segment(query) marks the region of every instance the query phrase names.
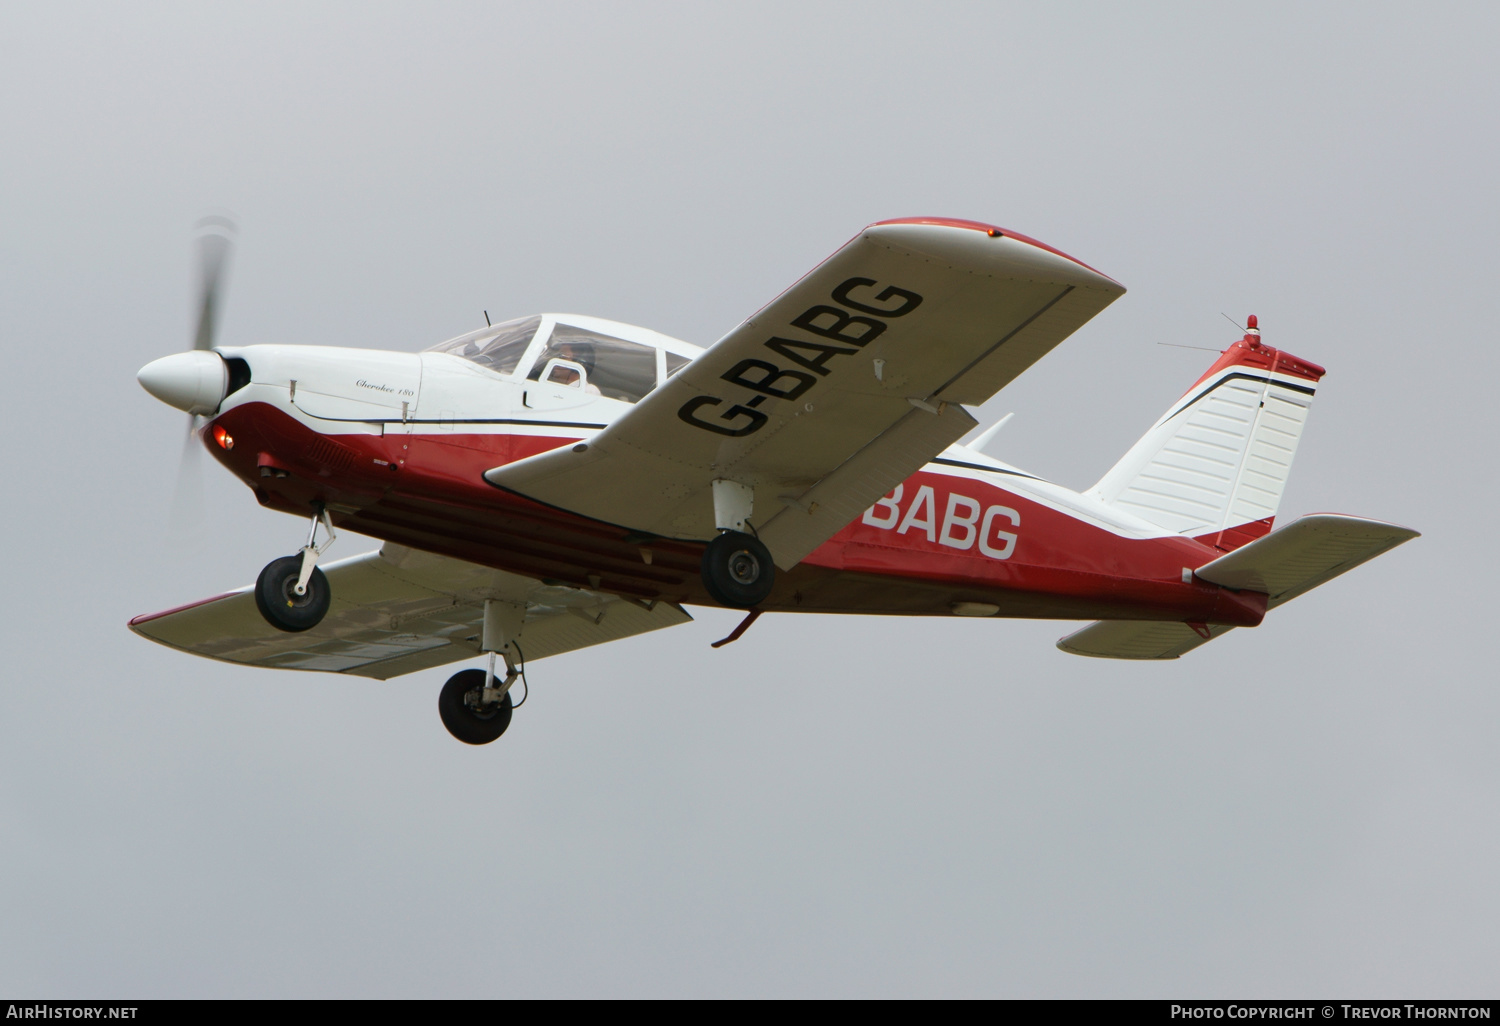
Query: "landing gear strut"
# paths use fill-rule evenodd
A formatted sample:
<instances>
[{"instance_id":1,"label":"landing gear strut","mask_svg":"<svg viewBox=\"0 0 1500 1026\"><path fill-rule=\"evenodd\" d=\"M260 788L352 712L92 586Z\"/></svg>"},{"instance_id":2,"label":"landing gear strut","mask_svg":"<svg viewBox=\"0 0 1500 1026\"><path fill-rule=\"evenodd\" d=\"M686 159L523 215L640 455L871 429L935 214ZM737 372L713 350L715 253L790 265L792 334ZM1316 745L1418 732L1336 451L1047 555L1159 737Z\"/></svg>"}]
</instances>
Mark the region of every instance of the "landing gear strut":
<instances>
[{"instance_id":1,"label":"landing gear strut","mask_svg":"<svg viewBox=\"0 0 1500 1026\"><path fill-rule=\"evenodd\" d=\"M317 625L327 613L331 602L331 590L326 577L316 565L319 558L336 537L328 512L320 503L312 520L308 541L299 554L274 560L261 571L255 587L255 596L258 609L269 624L279 630L293 633L305 631ZM314 544L319 523L325 527L327 537L321 545Z\"/></svg>"},{"instance_id":2,"label":"landing gear strut","mask_svg":"<svg viewBox=\"0 0 1500 1026\"><path fill-rule=\"evenodd\" d=\"M712 481L714 522L720 534L708 543L702 556L701 575L705 588L716 602L731 608L752 609L768 598L774 584L775 568L769 551L753 531L750 521L753 512L754 488L750 483L721 478Z\"/></svg>"}]
</instances>

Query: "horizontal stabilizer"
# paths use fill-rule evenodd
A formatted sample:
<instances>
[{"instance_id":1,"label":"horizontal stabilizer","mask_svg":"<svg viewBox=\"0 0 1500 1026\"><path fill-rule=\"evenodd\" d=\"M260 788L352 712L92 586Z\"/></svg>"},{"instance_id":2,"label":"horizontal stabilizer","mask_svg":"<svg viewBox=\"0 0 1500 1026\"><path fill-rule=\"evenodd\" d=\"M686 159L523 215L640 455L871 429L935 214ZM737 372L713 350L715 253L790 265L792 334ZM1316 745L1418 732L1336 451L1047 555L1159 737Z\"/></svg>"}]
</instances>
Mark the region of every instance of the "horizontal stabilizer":
<instances>
[{"instance_id":1,"label":"horizontal stabilizer","mask_svg":"<svg viewBox=\"0 0 1500 1026\"><path fill-rule=\"evenodd\" d=\"M342 673L384 679L478 656L485 599L497 599L527 608L518 643L528 662L692 620L679 605L658 601L649 608L615 596L544 583L457 560L388 544L383 549L325 565L333 605L321 623L304 633L284 633L270 626L260 614L251 587L162 613L138 616L129 623L133 631L156 642L195 654L245 665Z\"/></svg>"},{"instance_id":2,"label":"horizontal stabilizer","mask_svg":"<svg viewBox=\"0 0 1500 1026\"><path fill-rule=\"evenodd\" d=\"M1057 648L1073 654L1103 658L1143 660L1173 659L1235 628L1222 625L1199 625L1199 631L1180 621L1143 621L1107 620L1097 622L1058 641Z\"/></svg>"},{"instance_id":3,"label":"horizontal stabilizer","mask_svg":"<svg viewBox=\"0 0 1500 1026\"><path fill-rule=\"evenodd\" d=\"M1263 592L1269 596L1268 609L1278 606L1419 535L1415 530L1373 520L1328 514L1316 514L1305 517L1244 546L1196 570L1196 577L1233 589Z\"/></svg>"},{"instance_id":4,"label":"horizontal stabilizer","mask_svg":"<svg viewBox=\"0 0 1500 1026\"><path fill-rule=\"evenodd\" d=\"M1210 562L1195 572L1198 578L1229 588L1267 593L1270 610L1419 535L1411 529L1368 519L1316 513ZM1139 621L1101 620L1056 642L1059 649L1075 654L1114 659L1174 659L1234 628L1220 625L1195 625L1174 621Z\"/></svg>"}]
</instances>

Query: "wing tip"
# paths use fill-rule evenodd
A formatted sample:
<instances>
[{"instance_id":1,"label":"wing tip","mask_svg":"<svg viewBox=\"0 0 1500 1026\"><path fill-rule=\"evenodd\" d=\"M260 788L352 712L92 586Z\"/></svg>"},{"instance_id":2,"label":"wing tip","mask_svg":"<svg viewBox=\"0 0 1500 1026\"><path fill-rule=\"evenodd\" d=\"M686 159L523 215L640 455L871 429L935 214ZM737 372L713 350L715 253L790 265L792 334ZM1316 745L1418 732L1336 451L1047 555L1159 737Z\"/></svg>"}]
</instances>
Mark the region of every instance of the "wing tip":
<instances>
[{"instance_id":1,"label":"wing tip","mask_svg":"<svg viewBox=\"0 0 1500 1026\"><path fill-rule=\"evenodd\" d=\"M157 612L140 614L130 619L127 626L137 633L142 633L139 628L150 622L179 613L220 601L248 591L248 588L241 588L184 604Z\"/></svg>"},{"instance_id":2,"label":"wing tip","mask_svg":"<svg viewBox=\"0 0 1500 1026\"><path fill-rule=\"evenodd\" d=\"M1117 287L1123 295L1126 290L1121 283L1074 256L1034 238L1012 230L983 222L966 219L930 216L885 219L869 225L867 229L885 226L908 225L921 225L979 231L994 237L1004 237L1035 247L1078 265Z\"/></svg>"}]
</instances>

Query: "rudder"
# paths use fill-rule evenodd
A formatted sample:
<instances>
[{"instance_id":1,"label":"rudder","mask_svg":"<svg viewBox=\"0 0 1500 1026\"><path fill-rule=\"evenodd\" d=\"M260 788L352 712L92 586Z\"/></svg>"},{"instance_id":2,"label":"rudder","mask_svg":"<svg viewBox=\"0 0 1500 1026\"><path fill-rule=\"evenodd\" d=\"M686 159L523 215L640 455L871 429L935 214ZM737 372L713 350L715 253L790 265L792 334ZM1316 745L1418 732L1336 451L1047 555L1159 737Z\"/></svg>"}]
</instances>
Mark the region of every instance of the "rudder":
<instances>
[{"instance_id":1,"label":"rudder","mask_svg":"<svg viewBox=\"0 0 1500 1026\"><path fill-rule=\"evenodd\" d=\"M1254 315L1243 339L1233 344L1088 493L1172 532L1193 536L1228 551L1268 533L1275 518L1316 386L1325 369L1262 344Z\"/></svg>"}]
</instances>

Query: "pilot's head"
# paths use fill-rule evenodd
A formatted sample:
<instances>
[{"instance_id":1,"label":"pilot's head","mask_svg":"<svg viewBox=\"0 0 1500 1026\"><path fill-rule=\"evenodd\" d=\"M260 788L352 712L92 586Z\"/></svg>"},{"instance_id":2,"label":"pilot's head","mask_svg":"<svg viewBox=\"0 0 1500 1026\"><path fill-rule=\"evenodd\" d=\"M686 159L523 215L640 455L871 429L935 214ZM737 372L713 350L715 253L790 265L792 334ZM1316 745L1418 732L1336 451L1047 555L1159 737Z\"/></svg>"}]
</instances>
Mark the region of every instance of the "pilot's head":
<instances>
[{"instance_id":1,"label":"pilot's head","mask_svg":"<svg viewBox=\"0 0 1500 1026\"><path fill-rule=\"evenodd\" d=\"M591 342L568 340L560 343L557 356L582 365L591 375L595 365L595 349Z\"/></svg>"}]
</instances>

